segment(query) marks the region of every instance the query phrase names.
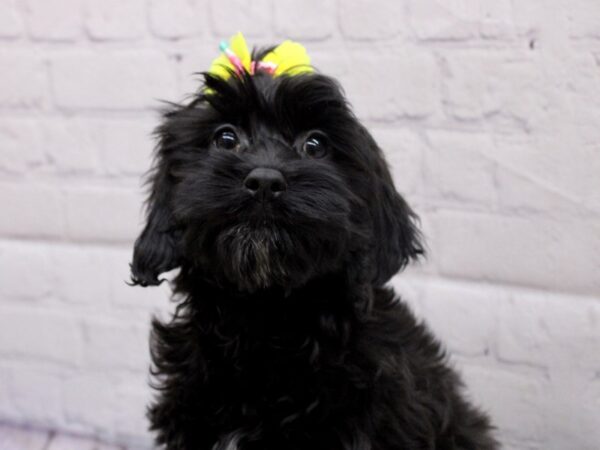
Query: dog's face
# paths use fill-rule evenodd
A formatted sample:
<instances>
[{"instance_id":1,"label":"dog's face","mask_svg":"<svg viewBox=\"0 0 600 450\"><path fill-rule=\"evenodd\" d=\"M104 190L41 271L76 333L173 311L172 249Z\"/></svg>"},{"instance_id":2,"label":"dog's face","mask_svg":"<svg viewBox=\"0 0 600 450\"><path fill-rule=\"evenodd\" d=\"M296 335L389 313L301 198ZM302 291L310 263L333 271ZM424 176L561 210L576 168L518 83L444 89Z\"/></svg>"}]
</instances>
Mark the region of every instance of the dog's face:
<instances>
[{"instance_id":1,"label":"dog's face","mask_svg":"<svg viewBox=\"0 0 600 450\"><path fill-rule=\"evenodd\" d=\"M381 152L370 135L351 112L337 82L314 72L300 75L273 77L267 74L232 76L228 81L205 75L205 91L189 104L172 108L158 130L159 144L154 168L146 227L136 242L132 267L132 281L142 285L158 284L160 273L179 267L187 274L244 293L278 286L287 290L304 285L313 278L332 273L361 273L369 283L384 283L410 259L422 252L412 212L395 190Z\"/></svg>"}]
</instances>

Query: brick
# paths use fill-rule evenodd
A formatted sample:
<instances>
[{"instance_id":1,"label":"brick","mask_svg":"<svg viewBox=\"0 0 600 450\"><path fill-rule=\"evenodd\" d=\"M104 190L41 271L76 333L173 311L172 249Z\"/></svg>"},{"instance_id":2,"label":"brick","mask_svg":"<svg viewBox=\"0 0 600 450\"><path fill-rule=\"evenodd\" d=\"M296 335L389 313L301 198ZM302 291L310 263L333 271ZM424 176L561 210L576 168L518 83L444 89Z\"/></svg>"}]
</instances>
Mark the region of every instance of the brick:
<instances>
[{"instance_id":1,"label":"brick","mask_svg":"<svg viewBox=\"0 0 600 450\"><path fill-rule=\"evenodd\" d=\"M101 153L102 165L105 171L111 175L128 174L140 176L150 170L154 146L155 148L156 142L152 135L154 127L158 124L135 120L125 120L119 121L114 120L104 122L102 126L103 138Z\"/></svg>"},{"instance_id":2,"label":"brick","mask_svg":"<svg viewBox=\"0 0 600 450\"><path fill-rule=\"evenodd\" d=\"M568 3L568 8L565 8L565 13L567 17L568 28L569 36L576 38L587 38L600 39L600 8L597 3L584 0L575 0Z\"/></svg>"},{"instance_id":3,"label":"brick","mask_svg":"<svg viewBox=\"0 0 600 450\"><path fill-rule=\"evenodd\" d=\"M522 33L531 37L535 42L536 46L540 44L540 40L544 43L557 38L562 40L567 38L565 31L566 27L564 9L567 3L554 2L552 9L549 9L546 1L534 0L527 2L520 2L512 4L514 21ZM557 34L557 26L562 26L561 32Z\"/></svg>"},{"instance_id":4,"label":"brick","mask_svg":"<svg viewBox=\"0 0 600 450\"><path fill-rule=\"evenodd\" d=\"M6 183L0 182L0 208L3 212L4 218L0 223L0 236L20 237L53 238L58 238L64 235L65 226L63 197L56 187L47 185L16 183Z\"/></svg>"},{"instance_id":5,"label":"brick","mask_svg":"<svg viewBox=\"0 0 600 450\"><path fill-rule=\"evenodd\" d=\"M335 8L336 4L333 0L311 0L302 2L298 2L293 0L277 0L274 5L275 9L275 28L279 36L281 36L286 39L296 39L305 41L316 40L323 40L330 37L334 32L336 20Z\"/></svg>"},{"instance_id":6,"label":"brick","mask_svg":"<svg viewBox=\"0 0 600 450\"><path fill-rule=\"evenodd\" d=\"M171 99L175 98L176 80L172 66L166 56L151 50L139 50L137 51L121 51L96 54L85 51L71 52L59 55L53 58L50 63L55 97L58 106L65 108L112 109L141 109L151 107L156 108L159 104L157 99Z\"/></svg>"},{"instance_id":7,"label":"brick","mask_svg":"<svg viewBox=\"0 0 600 450\"><path fill-rule=\"evenodd\" d=\"M96 435L101 434L108 435L113 433L115 409L117 396L113 385L115 381L114 372L108 371L104 372L94 371L95 372L74 373L65 378L63 386L63 403L67 422L70 427L76 426L81 429L90 431L94 429Z\"/></svg>"},{"instance_id":8,"label":"brick","mask_svg":"<svg viewBox=\"0 0 600 450\"><path fill-rule=\"evenodd\" d=\"M434 115L439 110L440 90L440 75L434 58L431 54L407 48L402 48L392 54L385 55L375 50L371 54L357 51L343 52L334 56L315 53L313 57L315 66L324 73L339 79L346 92L349 101L355 108L357 115L362 119L370 119L390 122L399 118L422 118ZM385 68L380 70L382 61L385 61Z\"/></svg>"},{"instance_id":9,"label":"brick","mask_svg":"<svg viewBox=\"0 0 600 450\"><path fill-rule=\"evenodd\" d=\"M150 25L153 34L159 37L168 38L180 38L203 35L205 30L208 26L206 19L206 9L204 3L200 1L180 0L172 0L168 2L161 0L151 0L148 6L148 10Z\"/></svg>"},{"instance_id":10,"label":"brick","mask_svg":"<svg viewBox=\"0 0 600 450\"><path fill-rule=\"evenodd\" d=\"M66 435L68 434L61 434L54 437L49 444L44 450L123 450L122 446L103 443L96 440L85 437Z\"/></svg>"},{"instance_id":11,"label":"brick","mask_svg":"<svg viewBox=\"0 0 600 450\"><path fill-rule=\"evenodd\" d=\"M44 246L14 242L0 241L0 271L3 275L0 285L0 293L3 299L35 300L44 298L55 290L55 277L53 273L52 261L48 253L48 248Z\"/></svg>"},{"instance_id":12,"label":"brick","mask_svg":"<svg viewBox=\"0 0 600 450\"><path fill-rule=\"evenodd\" d=\"M595 420L598 407L600 403L600 374L596 373L594 377L589 377L583 386L582 405L582 412L581 417L570 419L574 421L580 420L583 424L585 429L583 434L580 435L581 443L583 447L592 450L595 443L600 442L600 430ZM569 438L567 432L565 438Z\"/></svg>"},{"instance_id":13,"label":"brick","mask_svg":"<svg viewBox=\"0 0 600 450\"><path fill-rule=\"evenodd\" d=\"M82 337L80 325L74 316L40 309L12 308L4 305L0 310L0 351L3 355L20 356L45 361L50 361L69 366L80 364L82 356Z\"/></svg>"},{"instance_id":14,"label":"brick","mask_svg":"<svg viewBox=\"0 0 600 450\"><path fill-rule=\"evenodd\" d=\"M478 14L478 5L474 3L465 2L458 7L447 5L437 0L410 0L408 3L408 23L413 33L418 39L427 40L463 40L476 37L478 34L478 26L477 22Z\"/></svg>"},{"instance_id":15,"label":"brick","mask_svg":"<svg viewBox=\"0 0 600 450\"><path fill-rule=\"evenodd\" d=\"M499 367L470 364L462 364L460 371L467 386L469 393L475 404L480 405L482 409L489 412L497 429L497 433L501 442L508 441L512 442L521 440L539 442L549 430L541 413L547 406L547 395L549 391L548 381L541 374L534 372L521 372Z\"/></svg>"},{"instance_id":16,"label":"brick","mask_svg":"<svg viewBox=\"0 0 600 450\"><path fill-rule=\"evenodd\" d=\"M44 450L49 440L49 432L22 428L17 428L4 424L0 424L0 447L4 450L21 450L25 449L38 450Z\"/></svg>"},{"instance_id":17,"label":"brick","mask_svg":"<svg viewBox=\"0 0 600 450\"><path fill-rule=\"evenodd\" d=\"M145 415L147 407L154 395L148 385L148 376L145 374L136 374L120 380L115 387L118 395L115 410L115 423L114 428L115 434L120 442L124 442L128 448L135 449L142 449L153 448L151 434L147 432L148 425L148 421Z\"/></svg>"},{"instance_id":18,"label":"brick","mask_svg":"<svg viewBox=\"0 0 600 450\"><path fill-rule=\"evenodd\" d=\"M227 39L238 31L242 31L246 37L262 37L270 35L273 27L272 4L272 0L210 0L209 6L210 22L216 35L221 39Z\"/></svg>"},{"instance_id":19,"label":"brick","mask_svg":"<svg viewBox=\"0 0 600 450\"><path fill-rule=\"evenodd\" d=\"M99 132L99 128L96 121L81 119L67 119L62 118L46 120L39 124L39 131L43 144L44 151L58 173L65 174L94 173L98 172L99 158L98 144L102 137Z\"/></svg>"},{"instance_id":20,"label":"brick","mask_svg":"<svg viewBox=\"0 0 600 450\"><path fill-rule=\"evenodd\" d=\"M599 71L600 63L600 54L587 52L572 52L561 61L562 65L567 64L564 70L564 82L567 89L564 91L563 98L567 105L562 107L569 111L567 116L564 121L569 124L578 125L578 129L584 124L593 125L600 117L600 106L598 103L600 100L600 75ZM554 121L559 118L553 116ZM560 66L555 68L560 71ZM597 134L595 134L596 141L597 143Z\"/></svg>"},{"instance_id":21,"label":"brick","mask_svg":"<svg viewBox=\"0 0 600 450\"><path fill-rule=\"evenodd\" d=\"M10 385L10 368L0 366L0 417L11 417L15 418L15 408L12 402L12 388ZM6 437L8 433L8 427L4 425L0 424L0 442L1 448L10 448L6 443Z\"/></svg>"},{"instance_id":22,"label":"brick","mask_svg":"<svg viewBox=\"0 0 600 450\"><path fill-rule=\"evenodd\" d=\"M49 159L57 173L70 175L77 174L92 174L105 173L111 175L134 175L138 178L150 168L155 141L151 134L156 124L137 119L112 120L79 118L65 119L47 119L34 126L23 127L24 142L17 147L17 142L13 143L16 162L10 165L22 171L27 165L19 160L26 158L28 149L24 148L26 143L33 140L26 135L24 131L31 131L37 141L42 141L44 153L28 165L39 166L45 157ZM36 152L42 146L36 141L36 146L32 146L30 153ZM0 124L0 141L2 138L2 128ZM12 135L16 134L13 129L8 129ZM18 137L9 136L15 141Z\"/></svg>"},{"instance_id":23,"label":"brick","mask_svg":"<svg viewBox=\"0 0 600 450\"><path fill-rule=\"evenodd\" d=\"M494 119L506 122L513 127L523 128L527 130L535 127L546 118L553 105L554 96L548 92L548 86L538 64L528 55L517 55L501 51L495 52L476 50L447 52L443 58L443 63L447 73L443 81L444 93L444 104L448 113L454 118L460 120Z\"/></svg>"},{"instance_id":24,"label":"brick","mask_svg":"<svg viewBox=\"0 0 600 450\"><path fill-rule=\"evenodd\" d=\"M571 447L580 449L592 450L596 448L600 434L597 423L597 417L594 412L598 410L598 380L590 376L572 368L565 367L561 370L551 370L550 375L552 382L551 389L548 394L550 406L544 410L544 418L548 426L553 432L545 437L544 448L558 450Z\"/></svg>"},{"instance_id":25,"label":"brick","mask_svg":"<svg viewBox=\"0 0 600 450\"><path fill-rule=\"evenodd\" d=\"M512 362L530 364L545 367L554 367L565 368L571 371L576 368L593 373L600 370L600 355L596 350L600 345L600 305L595 300L544 293L514 292L508 302L504 302L498 312L499 325L498 342L498 354L502 359Z\"/></svg>"},{"instance_id":26,"label":"brick","mask_svg":"<svg viewBox=\"0 0 600 450\"><path fill-rule=\"evenodd\" d=\"M133 190L97 187L93 188L70 189L66 192L67 212L67 234L70 238L79 241L123 242L132 243L141 228L141 209L143 201L142 193Z\"/></svg>"},{"instance_id":27,"label":"brick","mask_svg":"<svg viewBox=\"0 0 600 450\"><path fill-rule=\"evenodd\" d=\"M145 33L146 27L146 14L144 0L130 0L126 1L114 0L104 0L100 2L93 0L87 0L85 4L85 18L84 20L86 29L92 38L102 40L123 40L139 38Z\"/></svg>"},{"instance_id":28,"label":"brick","mask_svg":"<svg viewBox=\"0 0 600 450\"><path fill-rule=\"evenodd\" d=\"M514 20L514 2L507 0L501 0L493 2L480 2L479 17L479 32L482 37L486 39L505 39L510 38L516 35L523 34L521 29L517 25Z\"/></svg>"},{"instance_id":29,"label":"brick","mask_svg":"<svg viewBox=\"0 0 600 450\"><path fill-rule=\"evenodd\" d=\"M81 5L79 0L55 0L51 2L44 0L26 0L25 7L25 15L27 27L31 36L37 39L43 40L62 41L72 41L79 37L82 33L82 14Z\"/></svg>"},{"instance_id":30,"label":"brick","mask_svg":"<svg viewBox=\"0 0 600 450\"><path fill-rule=\"evenodd\" d=\"M417 38L424 40L457 41L477 38L508 37L517 32L512 17L513 12L511 2L504 0L493 2L462 2L458 4L445 4L438 0L411 0L408 4L408 22L413 32Z\"/></svg>"},{"instance_id":31,"label":"brick","mask_svg":"<svg viewBox=\"0 0 600 450\"><path fill-rule=\"evenodd\" d=\"M377 143L384 152L395 182L396 187L399 192L403 194L414 194L421 191L423 155L425 151L425 146L423 141L417 134L410 130L406 129L386 129L374 128L371 131Z\"/></svg>"},{"instance_id":32,"label":"brick","mask_svg":"<svg viewBox=\"0 0 600 450\"><path fill-rule=\"evenodd\" d=\"M0 37L5 38L13 38L21 36L24 29L23 22L18 11L16 0L5 0L0 3Z\"/></svg>"},{"instance_id":33,"label":"brick","mask_svg":"<svg viewBox=\"0 0 600 450\"><path fill-rule=\"evenodd\" d=\"M474 214L444 211L432 217L436 246L430 253L443 274L481 280L490 280L583 294L598 294L600 290L599 280L596 274L600 265L600 224L593 220L565 219L561 221L540 218L510 217L487 214ZM571 255L577 255L576 259L570 259Z\"/></svg>"},{"instance_id":34,"label":"brick","mask_svg":"<svg viewBox=\"0 0 600 450\"><path fill-rule=\"evenodd\" d=\"M495 162L487 154L493 153L494 143L489 135L439 131L430 131L425 135L429 144L425 151L425 179L426 193L435 203L444 202L459 203L463 205L476 204L488 209L492 208L497 202L497 197L495 177L496 171Z\"/></svg>"},{"instance_id":35,"label":"brick","mask_svg":"<svg viewBox=\"0 0 600 450\"><path fill-rule=\"evenodd\" d=\"M63 419L61 387L63 381L61 375L58 371L31 367L19 367L13 369L10 385L13 396L14 407L27 419L27 423L47 427L53 427L61 423Z\"/></svg>"},{"instance_id":36,"label":"brick","mask_svg":"<svg viewBox=\"0 0 600 450\"><path fill-rule=\"evenodd\" d=\"M476 285L451 283L433 280L425 284L421 299L423 317L434 333L451 352L474 356L490 354L495 344L498 328L497 321L498 309L507 301L508 296L498 291L482 288Z\"/></svg>"},{"instance_id":37,"label":"brick","mask_svg":"<svg viewBox=\"0 0 600 450\"><path fill-rule=\"evenodd\" d=\"M0 107L7 108L34 107L43 107L47 104L48 91L46 83L46 70L39 55L35 52L24 50L26 51L0 50L0 67L10 67L10 70L3 70L0 75Z\"/></svg>"},{"instance_id":38,"label":"brick","mask_svg":"<svg viewBox=\"0 0 600 450\"><path fill-rule=\"evenodd\" d=\"M574 213L581 207L577 198L561 190L555 183L545 180L549 174L539 176L535 173L530 173L522 167L513 164L500 166L496 173L498 197L500 206L508 213L545 213L549 211L553 213L559 212Z\"/></svg>"},{"instance_id":39,"label":"brick","mask_svg":"<svg viewBox=\"0 0 600 450\"><path fill-rule=\"evenodd\" d=\"M47 162L45 153L42 147L42 140L39 129L34 120L22 119L3 119L0 123L0 148L2 148L3 154L2 160L0 160L0 167L8 172L17 173L22 173L33 170L43 165Z\"/></svg>"},{"instance_id":40,"label":"brick","mask_svg":"<svg viewBox=\"0 0 600 450\"><path fill-rule=\"evenodd\" d=\"M83 321L85 340L85 363L86 367L103 369L108 370L127 369L147 373L150 364L149 349L149 320L142 326L131 324L126 321L93 319Z\"/></svg>"},{"instance_id":41,"label":"brick","mask_svg":"<svg viewBox=\"0 0 600 450\"><path fill-rule=\"evenodd\" d=\"M500 205L510 213L540 213L554 216L567 214L575 216L586 210L595 213L600 212L600 193L593 187L597 182L597 174L600 169L600 161L588 156L600 148L593 136L586 137L581 128L575 129L565 126L559 131L555 130L527 139L513 139L507 138L497 139L496 147L498 150L487 155L497 161L497 186ZM587 161L580 165L579 161Z\"/></svg>"},{"instance_id":42,"label":"brick","mask_svg":"<svg viewBox=\"0 0 600 450\"><path fill-rule=\"evenodd\" d=\"M110 288L110 253L108 249L91 246L56 245L49 249L56 279L56 297L66 302L65 306L69 308L76 307L90 307L96 310L108 304L111 293Z\"/></svg>"},{"instance_id":43,"label":"brick","mask_svg":"<svg viewBox=\"0 0 600 450\"><path fill-rule=\"evenodd\" d=\"M345 37L355 40L382 40L392 38L398 35L404 27L405 19L405 6L404 2L392 1L374 3L367 0L355 0L351 2L338 3L339 20L342 33Z\"/></svg>"}]
</instances>

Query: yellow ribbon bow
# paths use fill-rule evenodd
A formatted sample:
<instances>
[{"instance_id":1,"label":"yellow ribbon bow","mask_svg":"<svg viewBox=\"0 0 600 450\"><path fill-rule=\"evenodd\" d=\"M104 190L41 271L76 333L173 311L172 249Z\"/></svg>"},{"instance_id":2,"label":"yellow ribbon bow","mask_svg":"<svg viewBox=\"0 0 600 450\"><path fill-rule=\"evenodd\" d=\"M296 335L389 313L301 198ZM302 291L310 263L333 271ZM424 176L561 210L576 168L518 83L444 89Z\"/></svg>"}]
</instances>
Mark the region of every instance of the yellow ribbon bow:
<instances>
[{"instance_id":1,"label":"yellow ribbon bow","mask_svg":"<svg viewBox=\"0 0 600 450\"><path fill-rule=\"evenodd\" d=\"M232 73L239 73L243 70L251 74L261 71L266 71L274 76L287 75L291 76L315 71L310 64L310 59L305 49L301 44L288 40L283 42L268 53L259 61L251 61L251 55L243 34L239 32L230 39L229 43L221 43L222 54L213 61L208 73L223 79L228 79Z\"/></svg>"}]
</instances>

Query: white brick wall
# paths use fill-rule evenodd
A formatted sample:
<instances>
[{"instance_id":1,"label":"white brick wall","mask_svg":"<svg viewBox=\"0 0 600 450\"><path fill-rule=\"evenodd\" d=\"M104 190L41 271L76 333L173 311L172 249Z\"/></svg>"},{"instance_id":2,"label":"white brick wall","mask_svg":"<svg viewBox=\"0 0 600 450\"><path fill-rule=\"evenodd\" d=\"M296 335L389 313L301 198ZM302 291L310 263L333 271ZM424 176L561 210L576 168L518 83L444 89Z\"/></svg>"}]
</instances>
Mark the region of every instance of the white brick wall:
<instances>
[{"instance_id":1,"label":"white brick wall","mask_svg":"<svg viewBox=\"0 0 600 450\"><path fill-rule=\"evenodd\" d=\"M600 79L600 3L596 0L336 1L214 0L1 0L0 11L0 422L55 428L142 448L150 446L143 413L149 398L147 336L150 312L170 309L165 286L151 291L126 287L132 241L140 227L142 193L139 177L149 166L158 99L178 100L197 87L191 73L207 69L221 39L240 29L257 44L267 45L289 36L304 41L317 67L341 80L352 103L389 155L398 186L421 216L429 248L429 261L394 280L399 290L447 344L457 368L464 374L471 396L494 416L500 438L511 449L600 449Z\"/></svg>"}]
</instances>

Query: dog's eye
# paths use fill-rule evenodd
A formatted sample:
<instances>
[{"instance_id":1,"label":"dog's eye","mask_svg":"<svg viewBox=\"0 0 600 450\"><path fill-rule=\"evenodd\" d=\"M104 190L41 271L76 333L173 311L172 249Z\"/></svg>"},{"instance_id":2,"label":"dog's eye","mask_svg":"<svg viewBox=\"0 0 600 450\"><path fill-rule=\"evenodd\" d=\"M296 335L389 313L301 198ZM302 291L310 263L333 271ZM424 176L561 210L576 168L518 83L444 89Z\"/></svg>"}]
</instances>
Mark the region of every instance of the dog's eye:
<instances>
[{"instance_id":1,"label":"dog's eye","mask_svg":"<svg viewBox=\"0 0 600 450\"><path fill-rule=\"evenodd\" d=\"M217 132L214 138L215 145L220 149L227 150L236 150L239 146L239 140L237 135L233 129L227 128L217 131Z\"/></svg>"},{"instance_id":2,"label":"dog's eye","mask_svg":"<svg viewBox=\"0 0 600 450\"><path fill-rule=\"evenodd\" d=\"M327 138L323 134L319 133L311 133L306 139L303 145L303 150L306 155L312 158L322 158L327 154L328 150L328 145Z\"/></svg>"}]
</instances>

